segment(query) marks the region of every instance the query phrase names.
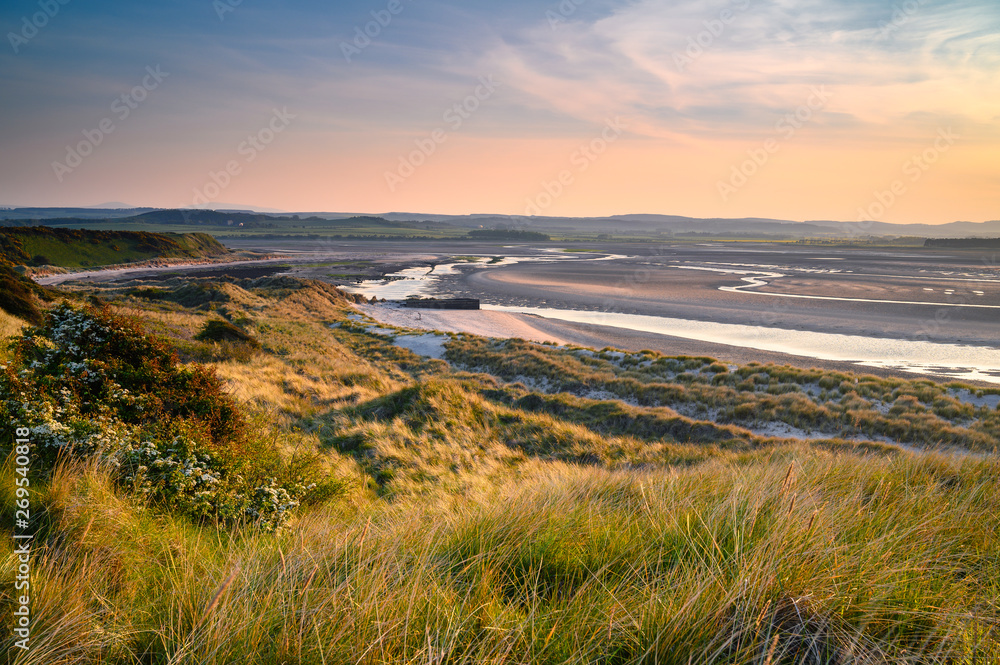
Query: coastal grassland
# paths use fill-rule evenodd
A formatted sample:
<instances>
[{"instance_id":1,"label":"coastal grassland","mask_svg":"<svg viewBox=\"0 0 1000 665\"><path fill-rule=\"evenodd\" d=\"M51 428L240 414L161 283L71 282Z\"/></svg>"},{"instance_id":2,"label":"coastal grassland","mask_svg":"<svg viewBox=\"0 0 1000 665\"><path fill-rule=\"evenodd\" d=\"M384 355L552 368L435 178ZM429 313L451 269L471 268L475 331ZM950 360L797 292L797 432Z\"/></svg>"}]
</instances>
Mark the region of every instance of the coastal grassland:
<instances>
[{"instance_id":1,"label":"coastal grassland","mask_svg":"<svg viewBox=\"0 0 1000 665\"><path fill-rule=\"evenodd\" d=\"M162 234L132 231L107 231L42 227L2 227L0 231L0 258L16 265L76 267L109 265L158 258L196 258L222 256L230 252L209 234L195 232L179 234L174 232Z\"/></svg>"},{"instance_id":2,"label":"coastal grassland","mask_svg":"<svg viewBox=\"0 0 1000 665\"><path fill-rule=\"evenodd\" d=\"M0 310L0 339L5 340L20 333L22 329L29 325L26 321ZM0 347L0 362L7 362L11 357L11 351L5 344Z\"/></svg>"},{"instance_id":3,"label":"coastal grassland","mask_svg":"<svg viewBox=\"0 0 1000 665\"><path fill-rule=\"evenodd\" d=\"M34 649L20 654L4 636L7 660L19 663L658 663L997 662L1000 658L1000 464L990 445L992 415L987 407L937 402L949 394L980 401L990 396L924 381L901 381L771 366L730 367L708 358L672 358L449 335L444 361L422 358L392 343L401 332L378 326L353 312L345 295L319 282L264 278L252 280L166 282L160 298L144 297L135 283L102 289L99 295L177 348L183 362L207 364L245 412L256 455L276 453L275 467L321 481L278 530L199 519L128 490L101 456L63 456L55 466L35 470ZM834 426L846 422L839 406L852 392L884 416L968 430L962 437L913 439L914 446L949 445L948 453L899 448L888 441L845 440ZM825 407L830 414L794 421L818 435L815 441L760 434L758 425ZM260 343L242 349L197 337L212 320L229 322ZM9 539L3 539L0 605L12 603L15 562ZM13 519L13 471L9 460L0 474L1 520ZM736 415L741 404L751 404L755 417Z\"/></svg>"},{"instance_id":4,"label":"coastal grassland","mask_svg":"<svg viewBox=\"0 0 1000 665\"><path fill-rule=\"evenodd\" d=\"M880 440L922 446L958 446L966 449L996 452L1000 434L1000 412L996 409L999 389L973 389L958 383L943 384L924 379L907 380L753 363L741 367L729 366L704 357L666 357L654 352L626 353L609 349L599 352L576 348L561 348L517 340L489 340L465 335L448 346L447 359L458 366L486 373L545 394L605 395L641 407L669 407L681 414L756 430L779 422L814 435ZM556 404L565 397L543 399L546 404Z\"/></svg>"},{"instance_id":5,"label":"coastal grassland","mask_svg":"<svg viewBox=\"0 0 1000 665\"><path fill-rule=\"evenodd\" d=\"M46 508L40 533L47 543L33 557L37 643L18 663L110 662L257 663L707 662L752 663L779 662L992 663L1000 656L997 629L1000 568L995 460L905 454L865 456L796 444L763 453L738 455L673 470L609 470L595 466L533 460L517 479L499 484L477 500L426 501L416 497L392 502L360 492L305 510L293 527L277 534L200 527L120 494L101 469L92 465L60 466L35 499ZM5 578L12 576L10 546L5 539ZM1 481L8 494L12 478L7 471Z\"/></svg>"}]
</instances>

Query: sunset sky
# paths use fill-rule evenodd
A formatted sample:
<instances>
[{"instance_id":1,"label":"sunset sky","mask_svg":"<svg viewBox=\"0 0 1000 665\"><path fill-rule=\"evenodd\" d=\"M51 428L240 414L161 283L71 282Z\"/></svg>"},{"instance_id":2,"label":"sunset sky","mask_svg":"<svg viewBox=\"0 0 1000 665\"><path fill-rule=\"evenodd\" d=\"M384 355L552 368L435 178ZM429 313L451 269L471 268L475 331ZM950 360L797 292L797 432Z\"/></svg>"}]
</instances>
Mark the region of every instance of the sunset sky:
<instances>
[{"instance_id":1,"label":"sunset sky","mask_svg":"<svg viewBox=\"0 0 1000 665\"><path fill-rule=\"evenodd\" d=\"M351 1L181 0L165 3L10 0L0 10L5 43L0 48L0 205L90 206L109 201L161 207L239 204L292 211L483 213L595 216L636 212L695 216L854 220L866 213L881 221L938 223L1000 219L1000 4L996 1L743 0L711 2L568 0L560 2L389 0Z\"/></svg>"}]
</instances>

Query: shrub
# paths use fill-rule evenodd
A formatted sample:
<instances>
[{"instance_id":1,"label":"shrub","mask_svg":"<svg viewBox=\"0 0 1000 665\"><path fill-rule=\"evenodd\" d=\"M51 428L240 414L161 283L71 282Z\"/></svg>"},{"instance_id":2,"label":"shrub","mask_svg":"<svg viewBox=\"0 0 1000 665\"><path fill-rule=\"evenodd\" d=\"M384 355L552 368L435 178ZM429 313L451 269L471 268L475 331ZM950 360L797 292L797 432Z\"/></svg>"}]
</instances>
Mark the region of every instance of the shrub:
<instances>
[{"instance_id":1,"label":"shrub","mask_svg":"<svg viewBox=\"0 0 1000 665\"><path fill-rule=\"evenodd\" d=\"M170 294L169 290L153 287L140 287L127 290L126 295L155 301L158 300L164 300L168 298Z\"/></svg>"},{"instance_id":2,"label":"shrub","mask_svg":"<svg viewBox=\"0 0 1000 665\"><path fill-rule=\"evenodd\" d=\"M177 289L171 295L171 299L184 306L193 308L212 303L224 303L230 301L230 296L217 284L209 282L191 282Z\"/></svg>"},{"instance_id":3,"label":"shrub","mask_svg":"<svg viewBox=\"0 0 1000 665\"><path fill-rule=\"evenodd\" d=\"M253 337L234 325L224 320L211 320L206 322L195 338L200 341L229 342L245 344L253 348L260 348L259 342Z\"/></svg>"},{"instance_id":4,"label":"shrub","mask_svg":"<svg viewBox=\"0 0 1000 665\"><path fill-rule=\"evenodd\" d=\"M166 507L199 519L210 518L226 523L254 520L269 528L280 527L307 488L291 479L279 484L273 477L280 468L280 459L247 436L247 418L211 369L201 366L185 367L178 364L176 354L164 341L145 336L137 321L114 314L108 307L77 309L65 304L55 307L41 327L27 330L14 346L15 362L0 369L0 412L9 421L29 426L38 468L51 468L59 457L83 458L97 456L119 469L115 478L124 486Z\"/></svg>"}]
</instances>

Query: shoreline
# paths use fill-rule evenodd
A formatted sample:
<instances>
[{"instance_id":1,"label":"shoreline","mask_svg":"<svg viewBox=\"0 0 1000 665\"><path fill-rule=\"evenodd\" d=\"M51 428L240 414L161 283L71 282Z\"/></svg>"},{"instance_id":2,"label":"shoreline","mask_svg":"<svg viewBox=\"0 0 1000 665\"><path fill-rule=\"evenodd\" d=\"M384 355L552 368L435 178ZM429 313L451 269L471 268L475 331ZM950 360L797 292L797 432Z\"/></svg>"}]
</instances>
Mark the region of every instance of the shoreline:
<instances>
[{"instance_id":1,"label":"shoreline","mask_svg":"<svg viewBox=\"0 0 1000 665\"><path fill-rule=\"evenodd\" d=\"M651 350L670 356L704 356L739 365L752 363L785 365L889 378L910 380L925 378L942 383L956 382L980 388L998 388L996 383L921 372L910 372L893 368L871 367L848 361L822 360L807 356L768 351L609 326L571 322L531 315L490 310L409 310L381 305L354 305L355 309L383 324L406 328L472 334L503 339L518 338L541 343L550 342L560 345L572 345L596 349L609 347L632 352Z\"/></svg>"},{"instance_id":2,"label":"shoreline","mask_svg":"<svg viewBox=\"0 0 1000 665\"><path fill-rule=\"evenodd\" d=\"M203 269L207 267L220 268L251 265L262 265L287 262L287 260L276 254L257 258L235 259L228 257L223 261L179 259L177 263L170 263L168 259L155 259L135 264L121 264L106 266L97 266L93 269L80 269L69 272L30 277L38 284L44 286L52 286L71 281L108 281L112 277L134 276L138 278L172 270L185 269Z\"/></svg>"}]
</instances>

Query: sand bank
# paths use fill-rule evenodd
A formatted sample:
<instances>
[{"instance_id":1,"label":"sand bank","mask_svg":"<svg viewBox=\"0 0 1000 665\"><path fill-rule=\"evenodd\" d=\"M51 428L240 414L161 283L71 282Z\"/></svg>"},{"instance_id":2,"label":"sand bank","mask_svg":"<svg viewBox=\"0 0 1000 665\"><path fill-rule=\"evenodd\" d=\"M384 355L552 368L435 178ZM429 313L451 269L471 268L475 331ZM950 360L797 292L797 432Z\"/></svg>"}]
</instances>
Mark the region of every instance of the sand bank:
<instances>
[{"instance_id":1,"label":"sand bank","mask_svg":"<svg viewBox=\"0 0 1000 665\"><path fill-rule=\"evenodd\" d=\"M567 339L535 325L539 318L525 315L482 310L417 310L400 308L389 305L356 305L357 310L384 324L401 327L448 332L465 332L486 337L505 338L519 338L531 341L564 344L572 343Z\"/></svg>"}]
</instances>

